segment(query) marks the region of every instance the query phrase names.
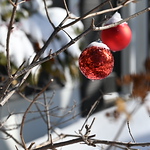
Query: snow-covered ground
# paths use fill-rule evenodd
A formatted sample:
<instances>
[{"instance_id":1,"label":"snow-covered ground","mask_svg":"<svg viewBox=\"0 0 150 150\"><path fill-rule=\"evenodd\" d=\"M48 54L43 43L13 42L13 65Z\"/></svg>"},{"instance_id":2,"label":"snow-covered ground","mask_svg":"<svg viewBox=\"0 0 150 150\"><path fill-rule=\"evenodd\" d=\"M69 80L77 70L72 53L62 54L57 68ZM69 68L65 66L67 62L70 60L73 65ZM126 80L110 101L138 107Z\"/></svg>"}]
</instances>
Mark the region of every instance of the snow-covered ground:
<instances>
[{"instance_id":1,"label":"snow-covered ground","mask_svg":"<svg viewBox=\"0 0 150 150\"><path fill-rule=\"evenodd\" d=\"M130 131L136 143L137 142L150 142L150 117L147 109L150 105L149 100L147 100L147 102L139 107L137 111L132 115L129 122L129 126L128 126L126 121L124 125L124 126L120 132L120 134L117 139L117 141L126 142L133 142L133 141L129 132L130 129ZM106 113L109 112L113 111L116 107L112 107L103 111L101 111L92 115L89 119L87 123L89 125L90 125L94 117L96 119L95 120L91 130L91 135L96 134L95 139L104 140L114 140L115 137L122 125L125 120L126 116L127 115L121 115L117 120L107 117L106 118ZM61 129L57 129L55 130L59 133L70 134L77 134L78 132L81 128L85 120L85 118L80 118L79 120L68 126ZM100 145L102 144L97 145L97 147L88 146L85 144L77 143L75 144L69 145L62 147L59 148L59 150L74 150L78 149L89 150L97 150L106 149L106 145ZM138 102L135 100L133 100L127 103L128 112L129 111L130 112L136 107ZM34 141L37 144L41 143L47 140L47 135L44 136ZM148 147L137 147L141 150L149 150L150 146ZM68 138L61 140L64 141L70 139ZM109 149L114 149L112 148L111 148ZM54 134L53 137L55 136Z\"/></svg>"}]
</instances>

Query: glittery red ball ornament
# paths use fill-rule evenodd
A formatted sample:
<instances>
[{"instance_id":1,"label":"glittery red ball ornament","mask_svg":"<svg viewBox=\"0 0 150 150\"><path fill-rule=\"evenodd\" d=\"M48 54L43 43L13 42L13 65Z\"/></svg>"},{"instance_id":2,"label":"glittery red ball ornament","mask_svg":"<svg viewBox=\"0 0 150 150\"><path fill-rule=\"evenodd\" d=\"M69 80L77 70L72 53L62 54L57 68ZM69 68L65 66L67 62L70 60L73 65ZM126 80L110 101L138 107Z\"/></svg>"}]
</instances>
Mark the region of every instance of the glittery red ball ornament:
<instances>
[{"instance_id":1,"label":"glittery red ball ornament","mask_svg":"<svg viewBox=\"0 0 150 150\"><path fill-rule=\"evenodd\" d=\"M79 58L79 66L80 70L84 76L88 78L89 79L93 80L97 80L102 79L106 77L112 72L114 65L114 58L111 52L107 46L108 45L106 45L102 43L97 42L93 42L83 51L82 52Z\"/></svg>"}]
</instances>

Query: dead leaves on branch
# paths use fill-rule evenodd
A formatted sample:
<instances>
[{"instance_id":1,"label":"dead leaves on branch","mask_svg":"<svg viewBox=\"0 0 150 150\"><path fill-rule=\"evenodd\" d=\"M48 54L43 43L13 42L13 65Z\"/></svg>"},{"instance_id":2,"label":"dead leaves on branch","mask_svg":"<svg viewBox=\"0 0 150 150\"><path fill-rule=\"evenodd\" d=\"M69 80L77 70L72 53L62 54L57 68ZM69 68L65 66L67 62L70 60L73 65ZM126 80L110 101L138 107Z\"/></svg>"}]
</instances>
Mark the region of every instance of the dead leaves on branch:
<instances>
[{"instance_id":1,"label":"dead leaves on branch","mask_svg":"<svg viewBox=\"0 0 150 150\"><path fill-rule=\"evenodd\" d=\"M131 98L135 98L136 101L136 98L140 98L142 103L141 104L145 102L145 99L147 95L150 90L150 73L146 72L147 73L134 74L126 75L122 77L123 78L117 80L118 85L122 86L123 85L128 85L132 84L132 90L130 96ZM128 112L126 104L126 100L120 97L118 97L115 102L116 102L115 107L116 105L116 109L109 113L107 112L106 116L116 119L118 119L122 113L123 114L126 116L127 120L129 120L131 116L132 115Z\"/></svg>"},{"instance_id":2,"label":"dead leaves on branch","mask_svg":"<svg viewBox=\"0 0 150 150\"><path fill-rule=\"evenodd\" d=\"M117 79L117 84L120 86L128 85L132 85L132 89L130 95L131 98L135 98L135 100L140 98L141 102L141 104L145 102L146 97L148 93L149 91L150 93L150 58L147 58L145 61L144 65L146 72L137 74L132 74L126 75L119 79ZM106 116L117 119L119 118L120 114L125 114L127 118L127 120L130 119L130 113L127 111L126 100L120 97L118 97L115 102L117 103L115 104L116 108L113 112L109 113L108 111L106 114ZM150 113L150 110L149 111Z\"/></svg>"},{"instance_id":3,"label":"dead leaves on branch","mask_svg":"<svg viewBox=\"0 0 150 150\"><path fill-rule=\"evenodd\" d=\"M140 97L142 101L144 101L146 96L147 96L147 94L150 90L150 73L139 73L141 74L137 74L125 75L122 79L118 79L117 81L118 85L122 86L123 85L128 85L132 84L132 86L131 97L135 98Z\"/></svg>"},{"instance_id":4,"label":"dead leaves on branch","mask_svg":"<svg viewBox=\"0 0 150 150\"><path fill-rule=\"evenodd\" d=\"M144 102L145 98L147 95L147 94L150 90L150 58L147 58L145 61L144 66L146 71L145 73L133 74L126 75L121 78L122 79L117 79L117 82L119 86L128 85L132 84L132 86L131 97L135 98L140 97L143 102Z\"/></svg>"},{"instance_id":5,"label":"dead leaves on branch","mask_svg":"<svg viewBox=\"0 0 150 150\"><path fill-rule=\"evenodd\" d=\"M125 99L124 99L120 97L119 97L117 98L116 99L115 104L116 108L112 111L111 112L107 112L106 115L107 117L115 119L115 120L119 118L121 114L124 114L126 117L128 121L130 118L130 113L128 112Z\"/></svg>"},{"instance_id":6,"label":"dead leaves on branch","mask_svg":"<svg viewBox=\"0 0 150 150\"><path fill-rule=\"evenodd\" d=\"M128 85L132 84L132 90L130 96L131 98L135 98L136 101L136 98L140 98L141 100L141 104L145 102L145 99L147 95L150 90L150 73L139 73L141 74L136 74L126 75L122 77L123 78L117 80L118 85L122 86L123 85ZM129 120L131 116L132 115L128 112L126 104L126 100L120 97L118 97L115 102L117 103L115 103L116 109L112 111L114 112L109 112L109 113L107 112L106 116L109 117L116 119L118 119L122 113L123 114L126 116L127 120Z\"/></svg>"}]
</instances>

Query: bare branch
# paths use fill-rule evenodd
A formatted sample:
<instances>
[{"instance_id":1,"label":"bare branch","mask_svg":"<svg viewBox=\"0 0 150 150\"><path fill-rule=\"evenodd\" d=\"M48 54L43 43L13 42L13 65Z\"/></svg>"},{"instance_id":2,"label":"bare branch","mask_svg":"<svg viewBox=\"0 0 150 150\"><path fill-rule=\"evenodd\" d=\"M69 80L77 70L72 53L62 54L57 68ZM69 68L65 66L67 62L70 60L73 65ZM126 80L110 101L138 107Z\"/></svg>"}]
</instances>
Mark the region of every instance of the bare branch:
<instances>
[{"instance_id":1,"label":"bare branch","mask_svg":"<svg viewBox=\"0 0 150 150\"><path fill-rule=\"evenodd\" d=\"M23 146L25 149L26 150L27 150L27 148L24 140L23 133L23 129L26 116L31 107L40 95L48 88L52 81L53 83L53 80L52 80L36 95L38 96L35 96L35 97L26 110L22 118L22 120L20 130L20 135Z\"/></svg>"},{"instance_id":2,"label":"bare branch","mask_svg":"<svg viewBox=\"0 0 150 150\"><path fill-rule=\"evenodd\" d=\"M131 132L129 120L127 120L127 124L129 132L130 135L134 143L136 143L136 142Z\"/></svg>"},{"instance_id":3,"label":"bare branch","mask_svg":"<svg viewBox=\"0 0 150 150\"><path fill-rule=\"evenodd\" d=\"M10 57L10 48L9 50L10 38L11 32L13 28L13 25L14 21L17 8L17 6L18 0L14 1L16 2L14 3L10 0L9 0L10 2L13 6L13 8L10 21L9 23L7 35L6 42L6 50L7 64L8 76L11 77L11 72Z\"/></svg>"},{"instance_id":4,"label":"bare branch","mask_svg":"<svg viewBox=\"0 0 150 150\"><path fill-rule=\"evenodd\" d=\"M70 13L67 5L66 0L63 0L63 1L67 15L69 16Z\"/></svg>"},{"instance_id":5,"label":"bare branch","mask_svg":"<svg viewBox=\"0 0 150 150\"><path fill-rule=\"evenodd\" d=\"M48 10L47 9L46 0L43 0L44 5L46 14L49 21L53 28L54 30L55 28L55 26L49 16Z\"/></svg>"},{"instance_id":6,"label":"bare branch","mask_svg":"<svg viewBox=\"0 0 150 150\"><path fill-rule=\"evenodd\" d=\"M51 129L50 118L49 105L48 104L47 97L46 99L44 92L43 95L44 93L44 97L45 111L46 109L45 113L46 117L47 131L48 137L48 141L52 141L51 136L50 127Z\"/></svg>"},{"instance_id":7,"label":"bare branch","mask_svg":"<svg viewBox=\"0 0 150 150\"><path fill-rule=\"evenodd\" d=\"M32 149L33 150L44 150L56 148L68 145L74 144L79 142L83 142L83 141L82 137L80 137L75 139L74 139L63 142L57 143L53 143L53 145L49 144L46 145L41 147ZM95 136L96 135L92 135L88 137L89 139Z\"/></svg>"},{"instance_id":8,"label":"bare branch","mask_svg":"<svg viewBox=\"0 0 150 150\"><path fill-rule=\"evenodd\" d=\"M103 144L115 146L116 145L124 146L128 148L132 147L141 146L143 147L150 146L150 142L144 142L142 143L138 142L140 143L128 142L122 142L114 141L100 140L93 139L93 143L96 144Z\"/></svg>"},{"instance_id":9,"label":"bare branch","mask_svg":"<svg viewBox=\"0 0 150 150\"><path fill-rule=\"evenodd\" d=\"M98 11L100 12L91 13L83 18L83 19L90 18L95 16L104 14L109 12L113 12L120 9L125 6L134 1L135 0L130 0L126 1L125 3L123 3L116 7L104 10Z\"/></svg>"},{"instance_id":10,"label":"bare branch","mask_svg":"<svg viewBox=\"0 0 150 150\"><path fill-rule=\"evenodd\" d=\"M122 20L112 24L100 27L95 27L94 25L93 30L95 31L99 31L111 28L123 23L128 21L140 15L149 11L150 11L150 7L146 8L128 17Z\"/></svg>"},{"instance_id":11,"label":"bare branch","mask_svg":"<svg viewBox=\"0 0 150 150\"><path fill-rule=\"evenodd\" d=\"M49 56L46 57L41 60L37 61L49 44L55 35L61 30L66 27L68 26L62 26L60 29L59 25L54 31L47 41L43 47L37 54L31 64L26 67L25 68L14 75L12 79L11 77L8 81L7 79L7 84L3 88L2 93L5 93L6 95L6 92L9 87L14 79L16 79L20 76L24 74L30 70L34 67L43 63L57 56L64 51L70 46L87 34L92 31L99 31L104 30L109 28L114 27L129 20L138 16L148 11L150 11L150 7L147 8L136 13L130 16L129 17L122 20L113 24L108 25L100 27L95 27L95 25L94 25L91 27L90 27L81 34L77 36L77 37L73 39L67 44L54 53L49 55ZM3 106L8 99L8 98L5 99L5 97L6 96L2 96L1 99L0 105L2 105ZM2 100L4 99L6 100L4 101ZM78 22L80 19L78 20L77 18Z\"/></svg>"},{"instance_id":12,"label":"bare branch","mask_svg":"<svg viewBox=\"0 0 150 150\"><path fill-rule=\"evenodd\" d=\"M80 130L78 131L81 132L82 131L88 120L91 115L96 108L99 103L99 100L95 101L95 102L92 106L85 120L85 121L82 126Z\"/></svg>"},{"instance_id":13,"label":"bare branch","mask_svg":"<svg viewBox=\"0 0 150 150\"><path fill-rule=\"evenodd\" d=\"M87 13L80 17L75 19L75 20L61 27L63 29L67 27L71 26L76 23L84 19L85 17L93 12L98 9L102 7L107 4L110 0L107 0L103 2L102 3L91 10L87 12Z\"/></svg>"},{"instance_id":14,"label":"bare branch","mask_svg":"<svg viewBox=\"0 0 150 150\"><path fill-rule=\"evenodd\" d=\"M22 147L24 146L14 137L14 136L9 133L3 128L1 128L0 131L7 135L7 137L11 138L13 140L19 145Z\"/></svg>"}]
</instances>

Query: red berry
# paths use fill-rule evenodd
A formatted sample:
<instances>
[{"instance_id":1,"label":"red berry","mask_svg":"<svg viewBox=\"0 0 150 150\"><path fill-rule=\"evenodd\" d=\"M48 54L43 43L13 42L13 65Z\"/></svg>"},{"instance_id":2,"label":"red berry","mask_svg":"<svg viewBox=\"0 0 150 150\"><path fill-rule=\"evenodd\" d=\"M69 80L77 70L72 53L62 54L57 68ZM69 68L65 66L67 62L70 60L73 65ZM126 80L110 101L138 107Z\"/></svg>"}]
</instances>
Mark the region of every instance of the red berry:
<instances>
[{"instance_id":1,"label":"red berry","mask_svg":"<svg viewBox=\"0 0 150 150\"><path fill-rule=\"evenodd\" d=\"M114 65L114 58L111 52L107 46L105 44L96 42L92 42L84 51L83 50L79 58L79 65L80 71L81 71L83 75L89 79L93 80L97 80L102 79L106 77L112 72Z\"/></svg>"},{"instance_id":2,"label":"red berry","mask_svg":"<svg viewBox=\"0 0 150 150\"><path fill-rule=\"evenodd\" d=\"M122 50L128 46L131 40L132 36L132 32L130 28L127 23L123 23L119 25L115 27L114 27L101 31L100 36L100 37L103 42L104 43L113 51L118 51ZM108 24L114 23L121 20L121 16L117 16L121 14L117 13L113 15L113 17L108 20L109 21L105 23Z\"/></svg>"}]
</instances>

